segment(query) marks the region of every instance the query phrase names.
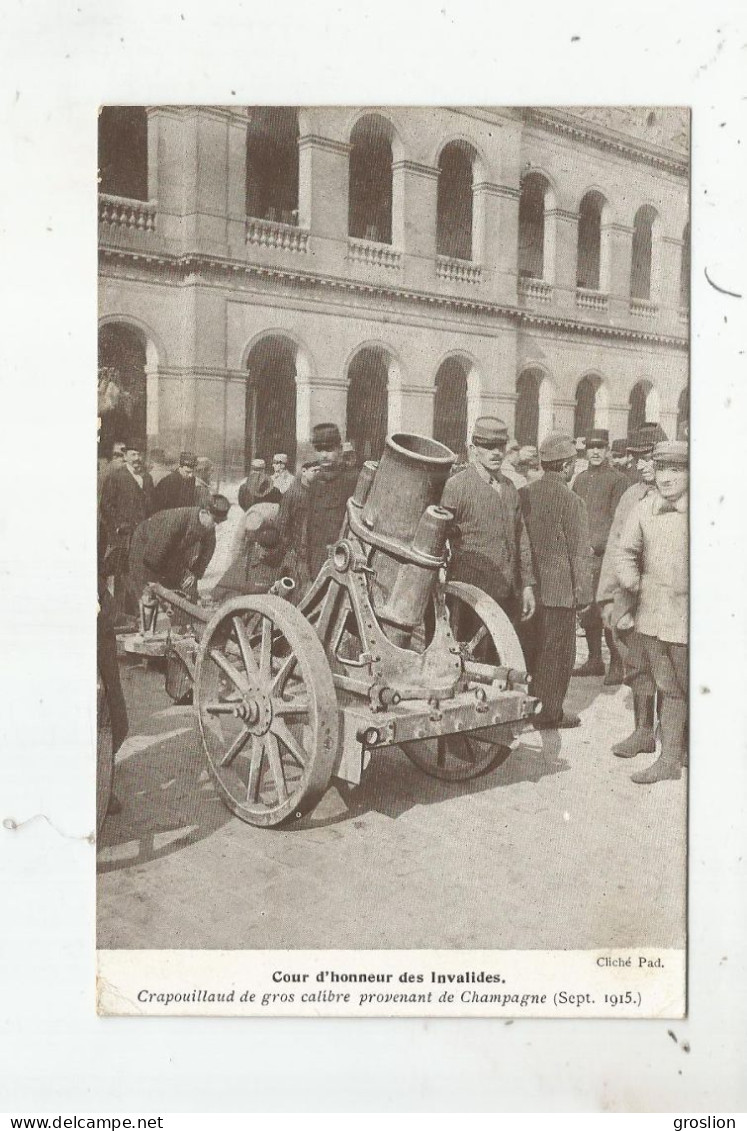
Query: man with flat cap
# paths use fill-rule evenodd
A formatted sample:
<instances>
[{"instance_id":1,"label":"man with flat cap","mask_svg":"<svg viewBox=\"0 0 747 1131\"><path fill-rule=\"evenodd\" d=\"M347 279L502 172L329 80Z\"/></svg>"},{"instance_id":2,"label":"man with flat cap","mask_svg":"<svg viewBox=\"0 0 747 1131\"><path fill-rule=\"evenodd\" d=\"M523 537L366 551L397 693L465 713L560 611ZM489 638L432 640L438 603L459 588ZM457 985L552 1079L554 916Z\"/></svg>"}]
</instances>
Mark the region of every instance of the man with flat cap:
<instances>
[{"instance_id":1,"label":"man with flat cap","mask_svg":"<svg viewBox=\"0 0 747 1131\"><path fill-rule=\"evenodd\" d=\"M284 495L278 518L278 526L286 546L298 546L302 540L304 561L298 563L300 578L306 572L308 580L313 581L327 557L328 547L338 540L346 514L347 501L353 493L357 480L357 472L344 464L341 432L333 422L314 425L311 442L317 456L318 470L309 483L302 506L298 506L295 485ZM305 520L305 538L301 539L295 525Z\"/></svg>"},{"instance_id":2,"label":"man with flat cap","mask_svg":"<svg viewBox=\"0 0 747 1131\"><path fill-rule=\"evenodd\" d=\"M170 508L153 515L138 525L133 535L130 552L129 584L132 597L139 604L144 587L148 582L156 581L167 587L183 591L193 600L197 595L197 582L204 574L215 550L215 526L225 521L231 505L223 495L214 494L207 507Z\"/></svg>"},{"instance_id":3,"label":"man with flat cap","mask_svg":"<svg viewBox=\"0 0 747 1131\"><path fill-rule=\"evenodd\" d=\"M687 761L688 699L688 445L686 441L664 441L654 446L653 457L656 491L650 493L633 508L628 516L616 554L616 576L623 596L629 603L629 610L616 621L619 629L632 622L645 650L658 693L661 736L661 754L648 769L632 775L635 784L653 784L663 780L678 780Z\"/></svg>"},{"instance_id":4,"label":"man with flat cap","mask_svg":"<svg viewBox=\"0 0 747 1131\"><path fill-rule=\"evenodd\" d=\"M635 463L635 469L640 479L628 488L621 498L616 509L602 563L596 598L605 628L612 632L623 662L624 682L631 688L633 699L634 728L629 736L612 746L612 753L619 758L633 757L642 752L654 752L656 748L655 733L655 704L656 688L645 648L639 635L633 628L621 632L615 625L627 608L616 575L616 556L621 537L630 513L644 499L656 491L653 452L657 440L666 438L660 427L656 425L642 428L627 440L627 449Z\"/></svg>"},{"instance_id":5,"label":"man with flat cap","mask_svg":"<svg viewBox=\"0 0 747 1131\"><path fill-rule=\"evenodd\" d=\"M155 502L157 511L195 506L196 501L195 480L195 471L198 459L194 453L187 451L181 451L178 468L162 478L155 489Z\"/></svg>"},{"instance_id":6,"label":"man with flat cap","mask_svg":"<svg viewBox=\"0 0 747 1131\"><path fill-rule=\"evenodd\" d=\"M586 503L591 537L593 582L595 592L598 584L602 561L617 504L629 485L629 479L609 465L609 432L605 429L593 429L586 435L586 451L589 467L577 476L573 484L573 491ZM622 662L610 629L604 631L599 606L595 602L581 620L588 646L588 660L573 671L575 676L605 676L604 684L612 686L622 683L623 677ZM603 630L611 658L609 670L606 674L602 654L602 640Z\"/></svg>"},{"instance_id":7,"label":"man with flat cap","mask_svg":"<svg viewBox=\"0 0 747 1131\"><path fill-rule=\"evenodd\" d=\"M533 693L542 701L542 709L533 721L538 728L566 728L578 726L581 718L562 709L575 661L576 640L575 631L576 611L585 609L593 600L590 539L586 505L569 487L574 471L577 451L570 437L553 431L541 443L539 452L543 476L519 490L520 501L532 551L536 583L537 611L522 635L529 670L533 677Z\"/></svg>"},{"instance_id":8,"label":"man with flat cap","mask_svg":"<svg viewBox=\"0 0 747 1131\"><path fill-rule=\"evenodd\" d=\"M468 468L450 477L445 486L440 504L454 513L454 521L450 537L451 559L448 570L449 578L474 585L483 590L497 602L514 622L529 619L535 611L534 580L530 546L521 511L518 491L502 472L509 437L507 425L501 419L484 416L476 420L470 444Z\"/></svg>"}]
</instances>

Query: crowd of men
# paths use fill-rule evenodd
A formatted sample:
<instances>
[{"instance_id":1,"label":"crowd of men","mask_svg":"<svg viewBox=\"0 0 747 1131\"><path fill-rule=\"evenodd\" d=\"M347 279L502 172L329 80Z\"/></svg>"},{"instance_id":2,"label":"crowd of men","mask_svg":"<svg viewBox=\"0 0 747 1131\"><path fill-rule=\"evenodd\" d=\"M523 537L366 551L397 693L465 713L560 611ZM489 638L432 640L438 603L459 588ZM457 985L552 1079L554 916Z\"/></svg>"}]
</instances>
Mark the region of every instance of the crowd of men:
<instances>
[{"instance_id":1,"label":"crowd of men","mask_svg":"<svg viewBox=\"0 0 747 1131\"><path fill-rule=\"evenodd\" d=\"M582 719L564 708L572 677L598 679L610 687L626 682L632 689L634 723L631 735L611 749L622 759L656 751L657 718L661 739L661 753L652 765L631 776L638 785L679 778L687 762L688 444L668 440L658 425L646 424L634 435L610 446L608 431L595 428L581 441L553 431L536 448L511 442L507 425L498 418L480 417L470 437L468 458L446 482L441 504L452 512L448 576L479 586L497 601L518 630L541 709L534 722L540 730L578 727ZM136 611L145 584L155 580L193 596L215 550L215 527L226 519L231 505L224 495L211 492L211 462L182 451L177 468L169 468L162 452L153 451L147 471L140 451L117 443L100 479L100 576L120 615ZM357 478L355 451L332 422L315 425L311 439L314 457L292 472L287 454L275 454L271 471L257 458L237 495L241 514L230 547L230 563L214 589L213 600L266 591L282 576L291 576L300 595L316 575L341 530ZM585 634L589 656L576 668L577 621ZM603 662L603 639L611 659Z\"/></svg>"}]
</instances>

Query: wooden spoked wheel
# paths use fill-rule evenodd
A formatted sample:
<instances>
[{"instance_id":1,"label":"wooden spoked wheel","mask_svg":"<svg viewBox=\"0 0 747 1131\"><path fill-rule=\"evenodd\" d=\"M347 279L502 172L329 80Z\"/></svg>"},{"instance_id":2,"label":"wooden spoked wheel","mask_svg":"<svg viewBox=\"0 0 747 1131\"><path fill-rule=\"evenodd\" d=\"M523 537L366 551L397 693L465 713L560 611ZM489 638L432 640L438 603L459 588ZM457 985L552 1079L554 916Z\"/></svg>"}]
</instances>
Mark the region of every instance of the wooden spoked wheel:
<instances>
[{"instance_id":1,"label":"wooden spoked wheel","mask_svg":"<svg viewBox=\"0 0 747 1131\"><path fill-rule=\"evenodd\" d=\"M313 809L328 787L337 754L338 738L338 706L330 667L319 639L302 614L278 596L245 596L222 604L202 634L195 673L195 703L201 737L209 768L220 795L232 812L249 824L266 827L302 817Z\"/></svg>"},{"instance_id":2,"label":"wooden spoked wheel","mask_svg":"<svg viewBox=\"0 0 747 1131\"><path fill-rule=\"evenodd\" d=\"M519 639L509 618L495 601L477 587L461 582L446 582L444 589L453 634L465 660L525 670L525 663ZM515 733L510 725L490 727L466 733L454 733L432 739L402 743L405 753L426 774L447 781L463 781L478 777L506 761L511 752L510 745Z\"/></svg>"},{"instance_id":3,"label":"wooden spoked wheel","mask_svg":"<svg viewBox=\"0 0 747 1131\"><path fill-rule=\"evenodd\" d=\"M97 752L96 785L96 823L97 835L100 835L106 817L112 790L115 761L111 714L105 685L100 673L97 673Z\"/></svg>"}]
</instances>

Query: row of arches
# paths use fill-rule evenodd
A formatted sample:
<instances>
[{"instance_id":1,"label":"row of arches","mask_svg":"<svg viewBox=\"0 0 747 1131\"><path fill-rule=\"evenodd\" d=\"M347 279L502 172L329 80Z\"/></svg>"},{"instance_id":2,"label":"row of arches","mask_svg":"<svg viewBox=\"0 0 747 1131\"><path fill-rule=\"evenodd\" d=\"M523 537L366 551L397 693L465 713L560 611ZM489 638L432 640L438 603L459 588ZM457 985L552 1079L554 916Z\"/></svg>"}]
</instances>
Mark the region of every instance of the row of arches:
<instances>
[{"instance_id":1,"label":"row of arches","mask_svg":"<svg viewBox=\"0 0 747 1131\"><path fill-rule=\"evenodd\" d=\"M246 371L244 452L246 467L256 456L269 460L274 452L282 449L295 461L298 441L299 387L310 384L310 364L301 347L286 334L269 332L250 347L243 362ZM359 461L380 458L387 433L401 426L394 409L402 387L402 377L396 357L382 345L363 345L353 352L346 365L345 433L355 446ZM102 413L101 448L106 453L115 439L128 438L145 446L147 429L146 380L149 347L143 331L120 321L101 325L99 337L100 387L111 382L120 390L117 406ZM483 389L475 363L467 356L453 352L443 359L434 374L432 435L463 457L475 418L480 414ZM529 366L519 373L515 387L515 436L520 444L535 444L560 422L556 418L558 399L551 377L542 369ZM573 435L585 435L592 427L610 427L609 388L600 374L584 374L576 385L573 415ZM627 430L630 435L646 420L659 422L661 413L658 390L649 379L641 379L633 386L628 399ZM688 414L687 389L683 390L678 403L678 429Z\"/></svg>"},{"instance_id":2,"label":"row of arches","mask_svg":"<svg viewBox=\"0 0 747 1131\"><path fill-rule=\"evenodd\" d=\"M297 226L299 217L299 116L296 107L256 107L250 109L247 126L246 214L251 217ZM348 236L391 245L394 239L395 219L394 163L402 148L390 119L378 113L366 113L355 122L349 136ZM448 141L437 155L436 254L464 261L481 260L475 189L485 178L484 162L475 147L463 139ZM107 107L100 113L99 126L101 192L147 200L147 116L143 107ZM518 277L554 283L557 194L547 175L533 169L522 179L519 206ZM583 290L609 292L612 252L610 239L611 207L601 190L586 191L579 204L575 285ZM644 203L636 212L633 223L629 296L647 301L656 300L659 291L661 222L656 208ZM680 270L680 304L686 306L689 299L689 224L683 230Z\"/></svg>"}]
</instances>

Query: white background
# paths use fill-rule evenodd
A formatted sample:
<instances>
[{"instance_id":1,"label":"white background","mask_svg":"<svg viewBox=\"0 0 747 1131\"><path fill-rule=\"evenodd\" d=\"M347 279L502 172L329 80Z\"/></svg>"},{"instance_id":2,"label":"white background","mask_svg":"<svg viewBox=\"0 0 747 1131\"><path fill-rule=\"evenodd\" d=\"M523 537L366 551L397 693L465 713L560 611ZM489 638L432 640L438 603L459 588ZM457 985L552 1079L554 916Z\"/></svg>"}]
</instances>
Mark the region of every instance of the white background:
<instances>
[{"instance_id":1,"label":"white background","mask_svg":"<svg viewBox=\"0 0 747 1131\"><path fill-rule=\"evenodd\" d=\"M0 422L5 490L0 532L0 819L46 814L58 831L41 819L0 836L0 1109L8 1111L495 1111L744 1111L747 1106L747 953L745 601L745 303L712 290L703 271L723 287L747 295L745 222L747 27L743 3L506 4L469 2L275 3L4 0L0 62L3 133L0 182ZM96 302L96 106L116 102L438 104L685 104L694 110L693 255L693 706L691 774L690 1018L684 1022L246 1020L98 1020L94 1014L94 848L83 838L94 825L94 585Z\"/></svg>"}]
</instances>

